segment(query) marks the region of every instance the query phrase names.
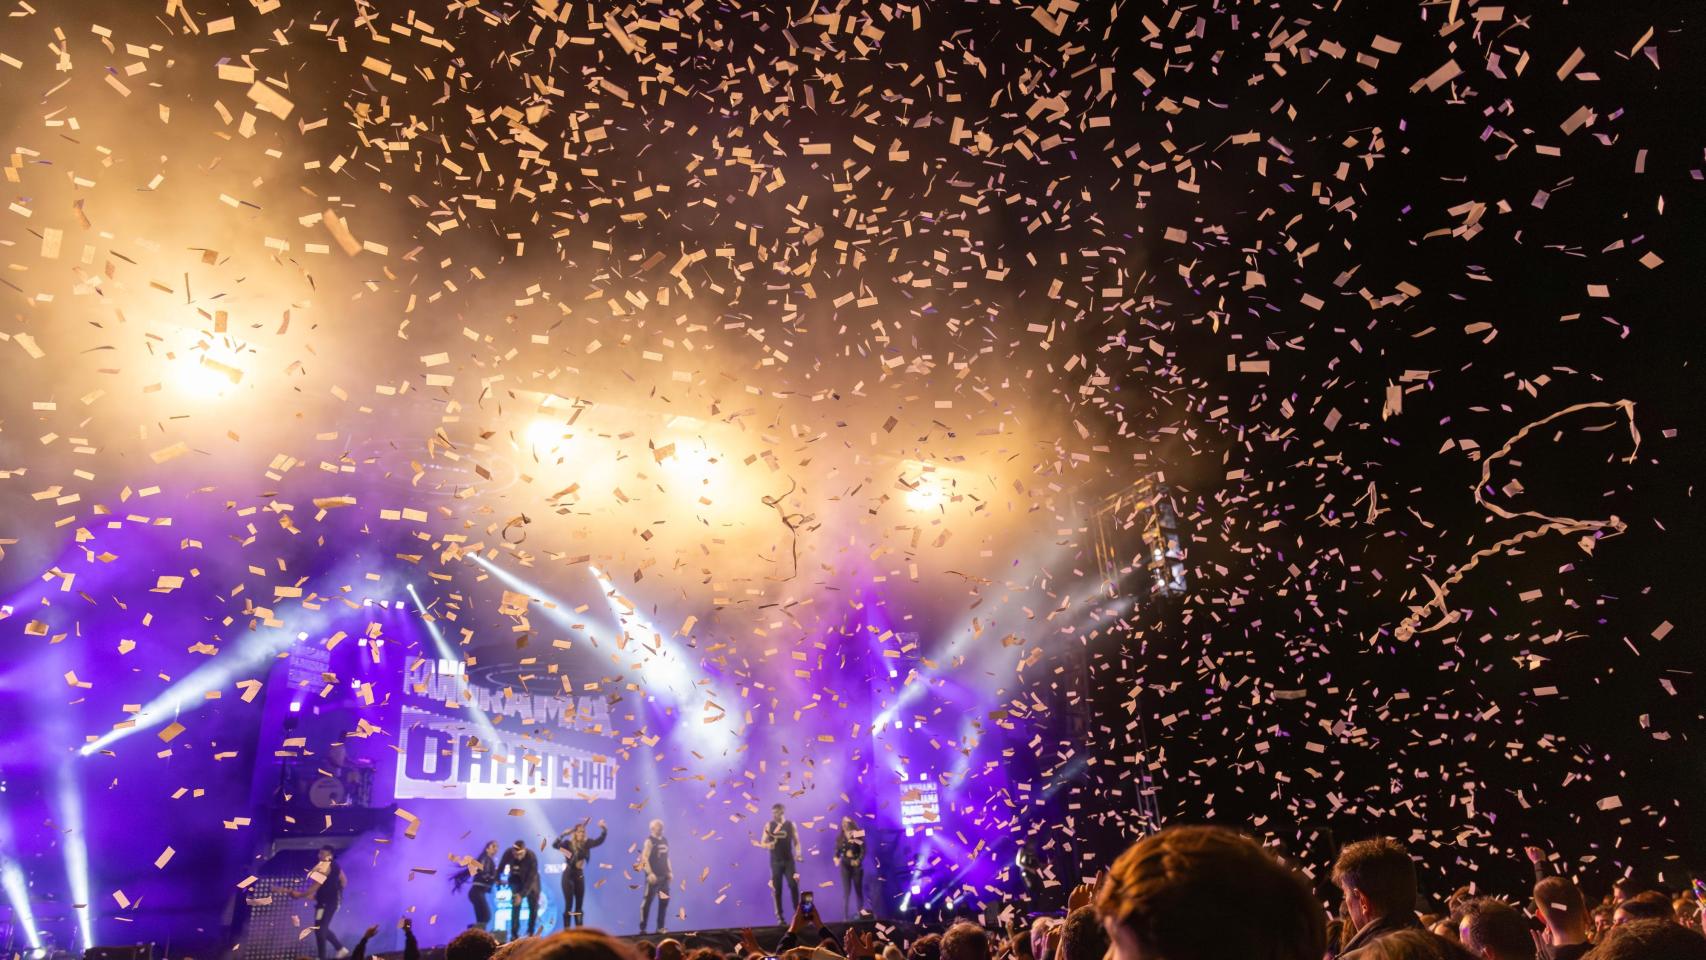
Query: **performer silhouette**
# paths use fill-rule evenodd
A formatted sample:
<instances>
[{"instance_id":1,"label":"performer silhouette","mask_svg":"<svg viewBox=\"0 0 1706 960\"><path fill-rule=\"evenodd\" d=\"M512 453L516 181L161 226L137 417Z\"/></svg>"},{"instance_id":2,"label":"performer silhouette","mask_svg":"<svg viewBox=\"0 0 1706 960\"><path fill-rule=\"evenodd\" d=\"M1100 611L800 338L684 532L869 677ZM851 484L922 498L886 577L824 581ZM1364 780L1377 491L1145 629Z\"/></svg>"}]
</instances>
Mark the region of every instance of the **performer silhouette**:
<instances>
[{"instance_id":1,"label":"performer silhouette","mask_svg":"<svg viewBox=\"0 0 1706 960\"><path fill-rule=\"evenodd\" d=\"M668 841L664 834L664 824L662 820L656 819L650 822L650 831L642 847L637 866L645 875L646 884L641 916L640 934L646 933L647 918L654 900L658 903L656 933L667 933L669 894L671 871Z\"/></svg>"},{"instance_id":2,"label":"performer silhouette","mask_svg":"<svg viewBox=\"0 0 1706 960\"><path fill-rule=\"evenodd\" d=\"M863 885L863 863L865 855L865 832L857 826L851 817L843 817L837 837L834 861L840 869L843 892L843 916L849 918L853 916L849 911L849 897L855 898L861 915L866 912Z\"/></svg>"},{"instance_id":3,"label":"performer silhouette","mask_svg":"<svg viewBox=\"0 0 1706 960\"><path fill-rule=\"evenodd\" d=\"M602 818L598 823L600 833L596 839L588 839L585 822L581 822L557 838L553 846L565 855L565 869L562 882L565 903L564 928L584 925L585 867L590 855L590 851L604 843L608 833L605 822Z\"/></svg>"},{"instance_id":4,"label":"performer silhouette","mask_svg":"<svg viewBox=\"0 0 1706 960\"><path fill-rule=\"evenodd\" d=\"M348 950L331 929L331 923L341 905L341 897L346 885L347 877L335 858L335 851L330 845L319 848L317 862L309 874L309 889L291 892L292 896L299 899L313 896L315 905L314 930L317 960L329 960L327 953L328 947L335 947L337 956L348 956Z\"/></svg>"},{"instance_id":5,"label":"performer silhouette","mask_svg":"<svg viewBox=\"0 0 1706 960\"><path fill-rule=\"evenodd\" d=\"M536 855L527 846L525 841L518 839L513 846L504 852L498 868L501 873L507 870L511 892L510 939L515 940L519 932L520 906L524 900L528 906L527 934L531 937L536 931L541 898L541 883L539 863Z\"/></svg>"},{"instance_id":6,"label":"performer silhouette","mask_svg":"<svg viewBox=\"0 0 1706 960\"><path fill-rule=\"evenodd\" d=\"M465 884L471 885L468 896L474 912L474 922L471 926L483 930L488 928L492 917L492 889L498 881L498 871L495 859L499 849L498 841L493 840L486 843L480 854L468 862L465 869L454 877L454 889L459 890Z\"/></svg>"},{"instance_id":7,"label":"performer silhouette","mask_svg":"<svg viewBox=\"0 0 1706 960\"><path fill-rule=\"evenodd\" d=\"M790 904L797 906L799 901L799 880L796 866L799 850L798 831L794 824L786 818L784 804L778 803L773 805L771 819L765 824L760 845L770 848L771 883L774 893L776 914L779 922L787 923L783 908L782 889L784 881L789 885L791 895Z\"/></svg>"}]
</instances>

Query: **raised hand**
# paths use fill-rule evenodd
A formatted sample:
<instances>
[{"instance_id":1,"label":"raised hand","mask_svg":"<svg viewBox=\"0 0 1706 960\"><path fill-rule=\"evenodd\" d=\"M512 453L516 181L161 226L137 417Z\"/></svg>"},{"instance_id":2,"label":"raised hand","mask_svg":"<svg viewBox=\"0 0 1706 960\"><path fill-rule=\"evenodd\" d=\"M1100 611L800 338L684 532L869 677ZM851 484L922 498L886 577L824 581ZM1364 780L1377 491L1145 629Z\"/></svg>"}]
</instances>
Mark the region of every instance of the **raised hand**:
<instances>
[{"instance_id":1,"label":"raised hand","mask_svg":"<svg viewBox=\"0 0 1706 960\"><path fill-rule=\"evenodd\" d=\"M1092 880L1077 885L1069 895L1067 909L1069 913L1081 907L1089 905L1093 898L1096 881Z\"/></svg>"},{"instance_id":2,"label":"raised hand","mask_svg":"<svg viewBox=\"0 0 1706 960\"><path fill-rule=\"evenodd\" d=\"M1538 863L1544 859L1546 855L1544 849L1538 846L1530 845L1525 847L1524 851L1530 861L1534 863Z\"/></svg>"},{"instance_id":3,"label":"raised hand","mask_svg":"<svg viewBox=\"0 0 1706 960\"><path fill-rule=\"evenodd\" d=\"M844 938L844 949L849 960L862 960L875 957L875 937L873 933L862 933L857 928L849 927Z\"/></svg>"}]
</instances>

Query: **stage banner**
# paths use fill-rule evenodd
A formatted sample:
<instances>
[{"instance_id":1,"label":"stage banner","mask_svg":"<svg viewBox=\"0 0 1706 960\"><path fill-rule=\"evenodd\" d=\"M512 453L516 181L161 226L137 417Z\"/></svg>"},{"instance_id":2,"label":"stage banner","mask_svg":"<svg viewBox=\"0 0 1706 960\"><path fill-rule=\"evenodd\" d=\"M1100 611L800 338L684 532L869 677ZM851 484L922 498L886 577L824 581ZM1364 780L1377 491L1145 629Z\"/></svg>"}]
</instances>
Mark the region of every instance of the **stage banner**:
<instances>
[{"instance_id":1,"label":"stage banner","mask_svg":"<svg viewBox=\"0 0 1706 960\"><path fill-rule=\"evenodd\" d=\"M618 772L607 705L602 697L550 696L520 691L494 677L470 677L461 661L420 660L406 670L401 717L401 741L394 794L396 799L536 800L547 799L612 800L616 795Z\"/></svg>"}]
</instances>

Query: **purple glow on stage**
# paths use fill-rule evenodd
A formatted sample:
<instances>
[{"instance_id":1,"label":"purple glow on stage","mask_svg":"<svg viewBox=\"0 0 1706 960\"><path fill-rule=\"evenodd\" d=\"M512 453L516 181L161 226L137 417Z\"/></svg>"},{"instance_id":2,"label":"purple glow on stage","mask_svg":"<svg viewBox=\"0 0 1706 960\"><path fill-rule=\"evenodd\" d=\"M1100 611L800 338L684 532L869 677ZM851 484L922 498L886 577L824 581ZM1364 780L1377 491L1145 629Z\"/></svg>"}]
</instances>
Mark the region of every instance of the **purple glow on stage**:
<instances>
[{"instance_id":1,"label":"purple glow on stage","mask_svg":"<svg viewBox=\"0 0 1706 960\"><path fill-rule=\"evenodd\" d=\"M1036 798L1010 793L1003 770L1031 773L1026 731L983 659L967 659L953 635L927 636L923 618L896 611L881 577L843 596L839 624L800 645L726 634L743 620L619 583L588 565L543 570L505 556L462 562L451 579L419 577L406 560L407 537L380 551L336 555L190 500L162 506L174 523L124 522L100 535L101 548L161 561L110 565L77 545L0 599L36 644L0 672L7 747L26 762L7 766L5 804L15 856L0 865L9 895L28 897L44 942L66 945L112 933L197 949L240 938L252 949L313 920L287 891L302 888L315 846L335 845L363 917L412 916L424 942L441 942L471 919L468 893L451 882L487 841L525 841L545 867L540 918L550 930L562 926L562 860L549 843L574 822L607 820L611 836L588 864L587 915L620 931L636 926L641 883L633 863L648 820L664 819L674 848L674 926L766 923L775 911L759 830L772 802L785 802L802 835L801 888L817 890L833 919L839 874L830 860L843 816L867 835L865 898L884 914L1014 897L1009 839ZM293 588L252 596L240 572L260 560L291 573ZM155 850L129 842L139 822L174 825ZM52 641L73 632L96 640L78 646ZM359 927L353 915L333 925L346 936Z\"/></svg>"}]
</instances>

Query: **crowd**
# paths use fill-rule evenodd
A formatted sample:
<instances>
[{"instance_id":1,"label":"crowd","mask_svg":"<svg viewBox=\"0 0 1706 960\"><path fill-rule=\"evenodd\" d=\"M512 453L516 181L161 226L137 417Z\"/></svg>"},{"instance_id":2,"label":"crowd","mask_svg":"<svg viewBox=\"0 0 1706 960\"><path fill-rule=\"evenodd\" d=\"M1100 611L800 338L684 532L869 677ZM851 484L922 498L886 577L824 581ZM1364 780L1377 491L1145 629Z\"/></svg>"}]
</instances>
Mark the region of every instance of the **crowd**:
<instances>
[{"instance_id":1,"label":"crowd","mask_svg":"<svg viewBox=\"0 0 1706 960\"><path fill-rule=\"evenodd\" d=\"M1701 933L1706 886L1672 894L1623 880L1594 908L1574 881L1556 872L1538 847L1527 850L1536 875L1531 892L1523 898L1499 899L1464 887L1436 906L1419 901L1416 865L1408 850L1394 838L1367 839L1342 848L1330 877L1338 893L1338 915L1332 918L1305 876L1267 848L1239 832L1216 827L1183 826L1151 834L1123 853L1103 875L1072 890L1064 916L1046 916L993 931L967 920L905 942L884 942L882 926L854 925L838 938L809 912L797 913L778 943L766 948L749 929L733 955L708 947L690 948L674 937L634 944L586 928L502 944L481 928L461 933L446 949L446 960L1001 960L1499 960L1706 960L1706 937ZM406 960L418 959L419 950L405 922ZM375 927L354 949L355 960L362 960Z\"/></svg>"}]
</instances>

